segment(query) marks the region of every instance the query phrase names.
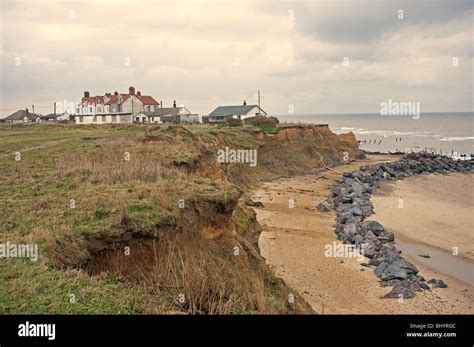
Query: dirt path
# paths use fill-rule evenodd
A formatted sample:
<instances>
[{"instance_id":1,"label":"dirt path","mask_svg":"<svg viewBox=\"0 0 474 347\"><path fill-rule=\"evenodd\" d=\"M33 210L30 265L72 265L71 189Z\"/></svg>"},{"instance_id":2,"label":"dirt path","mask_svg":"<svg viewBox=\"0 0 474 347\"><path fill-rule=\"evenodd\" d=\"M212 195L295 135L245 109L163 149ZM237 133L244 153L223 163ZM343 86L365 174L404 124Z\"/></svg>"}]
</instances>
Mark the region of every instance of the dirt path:
<instances>
[{"instance_id":1,"label":"dirt path","mask_svg":"<svg viewBox=\"0 0 474 347\"><path fill-rule=\"evenodd\" d=\"M7 156L15 155L16 151L22 153L34 150L46 148L52 146L66 142L75 139L73 138L65 138L67 139L56 140L44 142L38 145L29 147L22 148L18 150L12 152L0 154L0 158L9 157Z\"/></svg>"},{"instance_id":2,"label":"dirt path","mask_svg":"<svg viewBox=\"0 0 474 347\"><path fill-rule=\"evenodd\" d=\"M379 286L378 280L373 274L373 270L363 266L354 258L325 257L325 247L335 242L334 224L335 216L334 212L318 212L314 208L318 203L324 201L332 188L333 183L341 174L370 163L395 160L394 156L371 156L364 160L345 165L317 174L298 176L266 183L251 194L252 199L261 201L265 207L256 209L258 220L263 229L259 242L262 254L277 276L282 278L293 288L301 294L317 313L333 314L340 313L454 313L473 312L472 305L474 297L462 282L449 279L451 285L446 289L437 289L419 294L415 298L401 302L391 299L379 299L390 290ZM421 272L431 279L429 270L420 265ZM294 203L294 207L290 209L291 199Z\"/></svg>"}]
</instances>

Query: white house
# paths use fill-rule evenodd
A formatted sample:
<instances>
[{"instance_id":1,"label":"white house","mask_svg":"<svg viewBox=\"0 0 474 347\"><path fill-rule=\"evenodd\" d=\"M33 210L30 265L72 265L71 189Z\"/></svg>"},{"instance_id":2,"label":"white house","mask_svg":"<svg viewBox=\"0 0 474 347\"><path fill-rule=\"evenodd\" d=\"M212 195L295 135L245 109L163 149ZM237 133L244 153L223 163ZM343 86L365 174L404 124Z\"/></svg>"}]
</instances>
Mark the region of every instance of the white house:
<instances>
[{"instance_id":1,"label":"white house","mask_svg":"<svg viewBox=\"0 0 474 347\"><path fill-rule=\"evenodd\" d=\"M159 111L153 111L151 112L141 112L134 117L134 122L139 123L162 123L161 118L161 112Z\"/></svg>"},{"instance_id":2,"label":"white house","mask_svg":"<svg viewBox=\"0 0 474 347\"><path fill-rule=\"evenodd\" d=\"M184 106L176 106L176 102L174 100L173 107L163 108L159 108L152 112L141 112L134 117L134 121L138 123L198 123L199 119L197 114L193 114Z\"/></svg>"},{"instance_id":3,"label":"white house","mask_svg":"<svg viewBox=\"0 0 474 347\"><path fill-rule=\"evenodd\" d=\"M10 123L23 123L40 121L40 115L34 113L30 113L27 107L25 110L19 110L5 118L4 119L5 122Z\"/></svg>"},{"instance_id":4,"label":"white house","mask_svg":"<svg viewBox=\"0 0 474 347\"><path fill-rule=\"evenodd\" d=\"M116 123L131 123L136 115L142 112L150 112L158 110L160 104L151 96L142 95L140 91L136 92L134 87L129 87L129 94L120 94L116 91L113 95L107 92L104 96L95 96L91 97L89 92L85 91L83 97L76 110L76 116L75 118L76 124L93 124Z\"/></svg>"},{"instance_id":5,"label":"white house","mask_svg":"<svg viewBox=\"0 0 474 347\"><path fill-rule=\"evenodd\" d=\"M225 118L230 117L238 119L244 119L260 115L261 116L265 116L268 114L257 105L247 105L245 101L244 101L243 105L231 106L219 106L206 117L208 122L213 123L219 123L224 122Z\"/></svg>"}]
</instances>

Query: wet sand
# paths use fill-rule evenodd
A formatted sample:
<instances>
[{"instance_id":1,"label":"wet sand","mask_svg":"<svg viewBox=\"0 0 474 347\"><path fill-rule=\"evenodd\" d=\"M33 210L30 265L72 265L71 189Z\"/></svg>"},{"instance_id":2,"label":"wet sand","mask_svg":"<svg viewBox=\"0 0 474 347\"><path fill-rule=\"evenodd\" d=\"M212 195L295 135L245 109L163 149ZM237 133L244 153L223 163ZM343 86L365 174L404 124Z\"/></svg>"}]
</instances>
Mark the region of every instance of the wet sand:
<instances>
[{"instance_id":1,"label":"wet sand","mask_svg":"<svg viewBox=\"0 0 474 347\"><path fill-rule=\"evenodd\" d=\"M474 260L474 231L472 219L474 208L474 174L456 174L446 175L420 175L392 183L386 183L382 185L380 191L371 198L375 208L377 220L397 234L418 242L427 244L446 251L452 254L454 246L458 250L458 254L462 257Z\"/></svg>"},{"instance_id":2,"label":"wet sand","mask_svg":"<svg viewBox=\"0 0 474 347\"><path fill-rule=\"evenodd\" d=\"M263 229L259 242L262 254L277 276L282 278L306 300L317 313L330 314L350 313L379 314L474 313L473 305L474 299L473 287L452 277L441 277L437 271L422 263L418 263L407 255L407 259L414 261L420 270L421 274L427 278L442 278L448 282L448 288L417 293L416 297L402 302L392 299L380 299L383 295L389 292L391 288L381 288L373 270L364 266L355 258L325 257L325 246L331 244L337 239L334 231L335 219L335 212L317 212L314 206L326 199L334 182L342 173L354 170L360 166L381 161L397 160L392 156L370 156L365 160L345 165L316 174L297 176L265 183L262 187L251 194L252 199L261 201L265 207L256 209L258 220Z\"/></svg>"}]
</instances>

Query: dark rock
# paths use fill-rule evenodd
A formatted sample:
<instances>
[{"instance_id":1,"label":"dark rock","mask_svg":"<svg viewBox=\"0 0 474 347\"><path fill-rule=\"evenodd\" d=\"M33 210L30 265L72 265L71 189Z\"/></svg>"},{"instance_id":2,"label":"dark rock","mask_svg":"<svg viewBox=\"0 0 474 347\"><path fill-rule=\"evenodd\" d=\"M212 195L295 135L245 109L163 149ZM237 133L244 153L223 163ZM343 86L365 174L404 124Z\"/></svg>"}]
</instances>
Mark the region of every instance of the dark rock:
<instances>
[{"instance_id":1,"label":"dark rock","mask_svg":"<svg viewBox=\"0 0 474 347\"><path fill-rule=\"evenodd\" d=\"M419 283L420 287L425 290L431 290L429 286L427 284L423 282Z\"/></svg>"},{"instance_id":2,"label":"dark rock","mask_svg":"<svg viewBox=\"0 0 474 347\"><path fill-rule=\"evenodd\" d=\"M423 290L418 282L414 281L407 280L403 280L396 284L396 286L400 286L411 290L413 291L417 291L421 292Z\"/></svg>"},{"instance_id":3,"label":"dark rock","mask_svg":"<svg viewBox=\"0 0 474 347\"><path fill-rule=\"evenodd\" d=\"M394 234L392 232L388 231L384 231L377 237L378 239L379 240L385 243L386 242L393 242L394 240Z\"/></svg>"},{"instance_id":4,"label":"dark rock","mask_svg":"<svg viewBox=\"0 0 474 347\"><path fill-rule=\"evenodd\" d=\"M432 288L447 288L447 285L444 281L440 279L432 279L427 282L427 283L432 285Z\"/></svg>"},{"instance_id":5,"label":"dark rock","mask_svg":"<svg viewBox=\"0 0 474 347\"><path fill-rule=\"evenodd\" d=\"M395 262L394 262L387 265L379 277L383 280L388 280L397 278L400 279L404 279L406 278L408 274L406 269L401 267ZM378 268L384 264L387 264L385 263L381 263Z\"/></svg>"},{"instance_id":6,"label":"dark rock","mask_svg":"<svg viewBox=\"0 0 474 347\"><path fill-rule=\"evenodd\" d=\"M425 278L422 276L418 274L417 273L416 277L419 283L420 282L425 282Z\"/></svg>"},{"instance_id":7,"label":"dark rock","mask_svg":"<svg viewBox=\"0 0 474 347\"><path fill-rule=\"evenodd\" d=\"M419 257L428 258L430 258L430 255L428 254L418 254Z\"/></svg>"},{"instance_id":8,"label":"dark rock","mask_svg":"<svg viewBox=\"0 0 474 347\"><path fill-rule=\"evenodd\" d=\"M353 202L353 198L350 196L346 195L342 197L341 200L342 203L349 204Z\"/></svg>"},{"instance_id":9,"label":"dark rock","mask_svg":"<svg viewBox=\"0 0 474 347\"><path fill-rule=\"evenodd\" d=\"M395 286L403 280L397 279L393 279L391 280L383 280L380 282L380 286L383 287L391 287Z\"/></svg>"},{"instance_id":10,"label":"dark rock","mask_svg":"<svg viewBox=\"0 0 474 347\"><path fill-rule=\"evenodd\" d=\"M354 216L361 216L363 215L362 210L358 207L353 207L348 211Z\"/></svg>"},{"instance_id":11,"label":"dark rock","mask_svg":"<svg viewBox=\"0 0 474 347\"><path fill-rule=\"evenodd\" d=\"M376 221L366 220L362 223L362 227L373 232L375 235L379 235L381 232L385 231L384 227L378 222Z\"/></svg>"},{"instance_id":12,"label":"dark rock","mask_svg":"<svg viewBox=\"0 0 474 347\"><path fill-rule=\"evenodd\" d=\"M319 203L316 207L317 210L321 212L330 212L330 208L323 203Z\"/></svg>"},{"instance_id":13,"label":"dark rock","mask_svg":"<svg viewBox=\"0 0 474 347\"><path fill-rule=\"evenodd\" d=\"M374 271L375 276L379 277L383 277L382 276L388 265L387 263L379 263ZM370 261L369 264L373 265Z\"/></svg>"},{"instance_id":14,"label":"dark rock","mask_svg":"<svg viewBox=\"0 0 474 347\"><path fill-rule=\"evenodd\" d=\"M405 298L403 299L408 299L412 298L417 294L411 290L404 287L398 286L393 288L390 292L386 294L383 298L393 298L398 299L401 297Z\"/></svg>"},{"instance_id":15,"label":"dark rock","mask_svg":"<svg viewBox=\"0 0 474 347\"><path fill-rule=\"evenodd\" d=\"M246 199L244 202L245 205L250 207L263 208L264 206L262 202L258 201L254 201L250 199Z\"/></svg>"}]
</instances>

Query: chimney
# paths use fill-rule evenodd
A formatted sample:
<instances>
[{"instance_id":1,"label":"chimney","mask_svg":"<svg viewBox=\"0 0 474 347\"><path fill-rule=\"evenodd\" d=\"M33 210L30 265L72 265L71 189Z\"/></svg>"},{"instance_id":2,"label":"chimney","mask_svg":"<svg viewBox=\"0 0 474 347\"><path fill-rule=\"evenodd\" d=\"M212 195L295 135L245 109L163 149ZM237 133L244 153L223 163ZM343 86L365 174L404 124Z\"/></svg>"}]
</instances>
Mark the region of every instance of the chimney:
<instances>
[{"instance_id":1,"label":"chimney","mask_svg":"<svg viewBox=\"0 0 474 347\"><path fill-rule=\"evenodd\" d=\"M174 108L178 107L176 105L176 100L174 100L173 103L173 108Z\"/></svg>"},{"instance_id":2,"label":"chimney","mask_svg":"<svg viewBox=\"0 0 474 347\"><path fill-rule=\"evenodd\" d=\"M135 95L135 89L132 85L130 88L129 86L129 94L131 95Z\"/></svg>"},{"instance_id":3,"label":"chimney","mask_svg":"<svg viewBox=\"0 0 474 347\"><path fill-rule=\"evenodd\" d=\"M246 105L246 100L244 98L243 105Z\"/></svg>"},{"instance_id":4,"label":"chimney","mask_svg":"<svg viewBox=\"0 0 474 347\"><path fill-rule=\"evenodd\" d=\"M137 91L137 96L141 96L141 92L139 91Z\"/></svg>"},{"instance_id":5,"label":"chimney","mask_svg":"<svg viewBox=\"0 0 474 347\"><path fill-rule=\"evenodd\" d=\"M117 97L118 93L117 90L116 92L115 90L114 95L116 95Z\"/></svg>"},{"instance_id":6,"label":"chimney","mask_svg":"<svg viewBox=\"0 0 474 347\"><path fill-rule=\"evenodd\" d=\"M89 98L90 96L90 95L89 91L84 91L84 98Z\"/></svg>"}]
</instances>

